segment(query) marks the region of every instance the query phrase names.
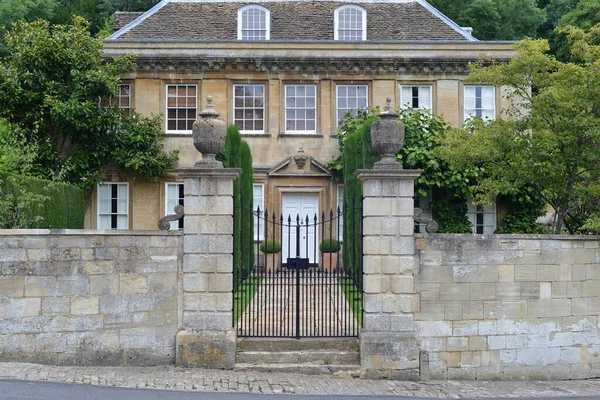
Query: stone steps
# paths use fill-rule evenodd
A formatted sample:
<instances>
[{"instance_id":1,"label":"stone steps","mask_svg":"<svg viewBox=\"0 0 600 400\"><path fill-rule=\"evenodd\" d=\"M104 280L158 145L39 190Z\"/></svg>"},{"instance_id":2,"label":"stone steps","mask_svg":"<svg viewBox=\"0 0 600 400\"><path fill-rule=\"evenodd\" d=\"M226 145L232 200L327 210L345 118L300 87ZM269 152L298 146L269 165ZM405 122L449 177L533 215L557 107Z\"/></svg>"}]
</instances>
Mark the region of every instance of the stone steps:
<instances>
[{"instance_id":1,"label":"stone steps","mask_svg":"<svg viewBox=\"0 0 600 400\"><path fill-rule=\"evenodd\" d=\"M236 360L235 370L240 371L298 373L313 375L318 374L360 374L360 361L359 346L357 338L297 339L252 338L250 339L239 339Z\"/></svg>"}]
</instances>

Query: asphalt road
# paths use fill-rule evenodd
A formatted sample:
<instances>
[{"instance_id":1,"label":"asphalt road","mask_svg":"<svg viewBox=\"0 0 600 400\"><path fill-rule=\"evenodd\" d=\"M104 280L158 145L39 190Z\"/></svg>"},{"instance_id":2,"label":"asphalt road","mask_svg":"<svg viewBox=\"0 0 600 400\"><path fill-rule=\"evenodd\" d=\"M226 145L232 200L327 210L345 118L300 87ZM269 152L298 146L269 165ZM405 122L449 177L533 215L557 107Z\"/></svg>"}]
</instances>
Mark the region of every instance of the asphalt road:
<instances>
[{"instance_id":1,"label":"asphalt road","mask_svg":"<svg viewBox=\"0 0 600 400\"><path fill-rule=\"evenodd\" d=\"M289 400L292 396L294 400L313 400L326 398L328 400L354 400L377 399L407 399L418 400L422 398L408 397L358 396L313 396L291 395L264 395L240 393L194 392L187 392L141 389L134 389L58 383L18 381L0 381L0 400L156 400L160 399L175 400L189 400L193 399L212 400L258 400L266 397L270 400ZM596 397L538 397L539 400L575 399L580 400L600 400L600 394Z\"/></svg>"}]
</instances>

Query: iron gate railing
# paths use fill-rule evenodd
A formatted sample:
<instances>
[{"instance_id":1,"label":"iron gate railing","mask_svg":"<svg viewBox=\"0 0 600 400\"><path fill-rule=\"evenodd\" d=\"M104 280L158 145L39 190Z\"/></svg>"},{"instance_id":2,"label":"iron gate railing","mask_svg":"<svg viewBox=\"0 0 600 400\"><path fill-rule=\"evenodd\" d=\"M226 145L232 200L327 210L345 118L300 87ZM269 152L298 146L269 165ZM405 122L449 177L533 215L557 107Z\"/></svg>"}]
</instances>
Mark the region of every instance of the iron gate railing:
<instances>
[{"instance_id":1,"label":"iron gate railing","mask_svg":"<svg viewBox=\"0 0 600 400\"><path fill-rule=\"evenodd\" d=\"M356 337L362 321L362 201L356 201L321 216L279 215L252 208L252 204L246 205L243 198L235 207L234 218L234 301L233 324L240 337ZM282 245L284 251L272 253L262 253L261 250Z\"/></svg>"}]
</instances>

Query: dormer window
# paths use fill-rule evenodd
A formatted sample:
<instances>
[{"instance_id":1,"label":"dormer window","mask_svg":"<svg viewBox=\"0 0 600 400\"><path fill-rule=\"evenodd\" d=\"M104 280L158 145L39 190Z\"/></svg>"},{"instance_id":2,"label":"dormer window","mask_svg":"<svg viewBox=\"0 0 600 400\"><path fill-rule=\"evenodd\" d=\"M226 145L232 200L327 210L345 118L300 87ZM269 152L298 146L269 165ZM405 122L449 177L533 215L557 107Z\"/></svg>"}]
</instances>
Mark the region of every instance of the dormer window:
<instances>
[{"instance_id":1,"label":"dormer window","mask_svg":"<svg viewBox=\"0 0 600 400\"><path fill-rule=\"evenodd\" d=\"M251 41L258 40L270 40L270 25L271 19L269 10L263 7L255 5L250 5L242 7L238 11L238 39Z\"/></svg>"},{"instance_id":2,"label":"dormer window","mask_svg":"<svg viewBox=\"0 0 600 400\"><path fill-rule=\"evenodd\" d=\"M334 19L334 39L344 41L359 41L366 40L367 36L366 31L366 19L367 15L366 10L361 7L353 5L347 5L339 7L335 10Z\"/></svg>"}]
</instances>

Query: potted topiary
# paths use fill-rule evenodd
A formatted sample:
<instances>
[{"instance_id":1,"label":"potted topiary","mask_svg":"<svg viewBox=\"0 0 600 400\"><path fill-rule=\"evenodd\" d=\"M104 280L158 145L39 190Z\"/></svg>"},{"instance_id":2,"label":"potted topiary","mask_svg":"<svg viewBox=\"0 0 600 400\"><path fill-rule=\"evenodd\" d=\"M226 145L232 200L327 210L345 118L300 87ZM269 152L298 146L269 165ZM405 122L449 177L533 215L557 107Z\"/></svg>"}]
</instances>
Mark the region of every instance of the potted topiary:
<instances>
[{"instance_id":1,"label":"potted topiary","mask_svg":"<svg viewBox=\"0 0 600 400\"><path fill-rule=\"evenodd\" d=\"M338 261L338 254L341 248L339 241L332 239L325 239L320 244L319 248L323 255L322 269L327 272L332 272L336 269Z\"/></svg>"},{"instance_id":2,"label":"potted topiary","mask_svg":"<svg viewBox=\"0 0 600 400\"><path fill-rule=\"evenodd\" d=\"M281 244L274 240L264 240L260 245L259 249L264 255L264 266L267 271L279 271L281 266L280 261Z\"/></svg>"}]
</instances>

